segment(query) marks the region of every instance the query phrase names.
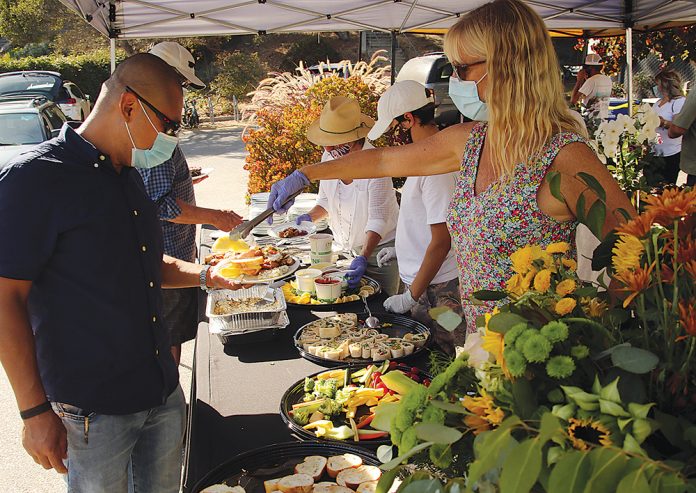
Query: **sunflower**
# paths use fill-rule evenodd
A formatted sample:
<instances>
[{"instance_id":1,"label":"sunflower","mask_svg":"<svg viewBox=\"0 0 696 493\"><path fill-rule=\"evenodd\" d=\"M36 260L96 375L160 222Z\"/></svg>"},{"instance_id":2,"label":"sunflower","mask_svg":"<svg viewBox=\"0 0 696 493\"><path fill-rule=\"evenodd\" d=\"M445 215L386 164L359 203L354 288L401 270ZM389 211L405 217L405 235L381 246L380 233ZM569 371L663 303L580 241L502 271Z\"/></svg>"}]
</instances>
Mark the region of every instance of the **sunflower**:
<instances>
[{"instance_id":1,"label":"sunflower","mask_svg":"<svg viewBox=\"0 0 696 493\"><path fill-rule=\"evenodd\" d=\"M625 224L621 225L616 228L617 233L630 235L639 238L644 238L650 231L655 221L655 215L651 212L647 211Z\"/></svg>"},{"instance_id":2,"label":"sunflower","mask_svg":"<svg viewBox=\"0 0 696 493\"><path fill-rule=\"evenodd\" d=\"M653 263L648 269L638 268L634 271L625 271L620 273L615 276L616 280L622 283L625 287L619 290L631 293L623 302L623 308L627 308L633 299L650 286L651 280L651 273L656 263Z\"/></svg>"},{"instance_id":3,"label":"sunflower","mask_svg":"<svg viewBox=\"0 0 696 493\"><path fill-rule=\"evenodd\" d=\"M546 247L546 253L551 254L559 253L562 254L569 252L570 246L567 242L557 242L551 244Z\"/></svg>"},{"instance_id":4,"label":"sunflower","mask_svg":"<svg viewBox=\"0 0 696 493\"><path fill-rule=\"evenodd\" d=\"M486 393L484 389L479 390L480 395L475 397L465 396L462 402L463 407L473 414L465 417L464 420L465 424L474 430L474 434L478 434L491 428L491 425L496 426L502 422L504 417L504 412L500 408L496 406L492 397Z\"/></svg>"},{"instance_id":5,"label":"sunflower","mask_svg":"<svg viewBox=\"0 0 696 493\"><path fill-rule=\"evenodd\" d=\"M556 288L556 292L559 296L563 297L574 292L576 288L576 282L572 279L566 279L557 284Z\"/></svg>"},{"instance_id":6,"label":"sunflower","mask_svg":"<svg viewBox=\"0 0 696 493\"><path fill-rule=\"evenodd\" d=\"M562 258L561 261L563 266L572 271L576 271L577 267L577 262L573 259Z\"/></svg>"},{"instance_id":7,"label":"sunflower","mask_svg":"<svg viewBox=\"0 0 696 493\"><path fill-rule=\"evenodd\" d=\"M576 299L566 297L559 300L555 305L554 309L556 313L562 316L571 313L575 308L577 304Z\"/></svg>"},{"instance_id":8,"label":"sunflower","mask_svg":"<svg viewBox=\"0 0 696 493\"><path fill-rule=\"evenodd\" d=\"M542 269L534 278L533 285L535 290L541 293L545 293L550 287L551 271L548 269Z\"/></svg>"},{"instance_id":9,"label":"sunflower","mask_svg":"<svg viewBox=\"0 0 696 493\"><path fill-rule=\"evenodd\" d=\"M611 446L613 444L610 431L602 423L589 419L582 419L570 418L567 433L574 448L585 451L589 449L589 445Z\"/></svg>"},{"instance_id":10,"label":"sunflower","mask_svg":"<svg viewBox=\"0 0 696 493\"><path fill-rule=\"evenodd\" d=\"M541 259L546 267L552 264L552 259L539 245L530 245L519 249L510 255L510 259L512 263L512 268L514 272L523 275L527 274L530 270L534 269L534 262Z\"/></svg>"},{"instance_id":11,"label":"sunflower","mask_svg":"<svg viewBox=\"0 0 696 493\"><path fill-rule=\"evenodd\" d=\"M655 222L666 226L671 224L673 220L687 215L696 211L696 188L689 191L681 191L675 188L670 189L664 189L660 195L648 195L645 199L646 205L645 210L655 216Z\"/></svg>"},{"instance_id":12,"label":"sunflower","mask_svg":"<svg viewBox=\"0 0 696 493\"><path fill-rule=\"evenodd\" d=\"M617 273L633 270L639 267L641 258L644 251L644 247L641 241L634 236L625 234L620 234L619 239L612 250L612 262L614 269Z\"/></svg>"}]
</instances>

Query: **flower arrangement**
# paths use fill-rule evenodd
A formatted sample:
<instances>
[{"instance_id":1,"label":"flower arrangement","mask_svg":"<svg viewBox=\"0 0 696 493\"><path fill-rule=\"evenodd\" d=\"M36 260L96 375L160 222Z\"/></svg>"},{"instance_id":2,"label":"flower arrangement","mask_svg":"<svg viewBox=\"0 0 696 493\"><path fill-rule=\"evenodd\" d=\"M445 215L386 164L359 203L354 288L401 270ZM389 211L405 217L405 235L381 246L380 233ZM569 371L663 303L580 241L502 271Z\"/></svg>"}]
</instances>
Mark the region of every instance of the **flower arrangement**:
<instances>
[{"instance_id":1,"label":"flower arrangement","mask_svg":"<svg viewBox=\"0 0 696 493\"><path fill-rule=\"evenodd\" d=\"M605 258L613 279L608 287L583 282L576 275L570 244L529 245L511 254L512 273L504 292L484 291L474 294L479 301L496 301L497 307L480 321L479 332L468 339L463 353L423 390L406 413L407 399L393 407L392 434L399 445L399 456L381 466L388 471L376 491L387 491L396 478L404 477L398 492L432 491L525 492L696 492L696 365L692 362L696 345L696 190L669 190L647 198L643 213L622 225L608 238L610 254ZM425 452L437 469L404 465L404 460L422 464ZM384 449L377 454L388 460ZM434 318L445 316L439 309Z\"/></svg>"},{"instance_id":2,"label":"flower arrangement","mask_svg":"<svg viewBox=\"0 0 696 493\"><path fill-rule=\"evenodd\" d=\"M630 194L637 190L645 190L647 186L643 174L643 165L646 159L652 152L652 146L658 139L657 129L660 123L659 117L649 104L645 103L637 107L634 118L624 114L619 114L615 120L598 119L592 114L587 122L588 130L592 139L590 143L597 153L598 157L604 162L617 180L623 190Z\"/></svg>"}]
</instances>

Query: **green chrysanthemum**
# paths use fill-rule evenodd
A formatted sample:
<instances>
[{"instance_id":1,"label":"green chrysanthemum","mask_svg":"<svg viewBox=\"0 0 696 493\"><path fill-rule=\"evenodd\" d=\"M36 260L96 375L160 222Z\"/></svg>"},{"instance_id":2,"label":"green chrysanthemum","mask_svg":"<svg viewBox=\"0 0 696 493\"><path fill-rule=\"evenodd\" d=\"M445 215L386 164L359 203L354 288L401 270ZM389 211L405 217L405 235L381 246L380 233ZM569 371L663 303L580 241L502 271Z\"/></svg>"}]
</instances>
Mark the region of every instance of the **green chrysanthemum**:
<instances>
[{"instance_id":1,"label":"green chrysanthemum","mask_svg":"<svg viewBox=\"0 0 696 493\"><path fill-rule=\"evenodd\" d=\"M541 334L547 338L550 342L554 343L561 342L567 339L569 331L568 330L568 326L564 322L556 320L558 321L552 321L547 324L540 330Z\"/></svg>"},{"instance_id":2,"label":"green chrysanthemum","mask_svg":"<svg viewBox=\"0 0 696 493\"><path fill-rule=\"evenodd\" d=\"M523 350L524 357L530 362L539 363L546 361L550 353L552 346L549 340L541 334L534 334L524 343Z\"/></svg>"},{"instance_id":3,"label":"green chrysanthemum","mask_svg":"<svg viewBox=\"0 0 696 493\"><path fill-rule=\"evenodd\" d=\"M525 344L529 339L535 335L539 335L539 331L536 329L529 328L525 330L516 338L514 347L517 351L522 352Z\"/></svg>"},{"instance_id":4,"label":"green chrysanthemum","mask_svg":"<svg viewBox=\"0 0 696 493\"><path fill-rule=\"evenodd\" d=\"M504 356L507 368L511 376L516 377L521 377L525 373L526 369L526 361L523 355L518 351L514 349L510 348L506 348L504 352Z\"/></svg>"},{"instance_id":5,"label":"green chrysanthemum","mask_svg":"<svg viewBox=\"0 0 696 493\"><path fill-rule=\"evenodd\" d=\"M546 365L546 371L549 377L559 379L569 377L574 371L576 367L572 358L568 356L554 356L549 359Z\"/></svg>"},{"instance_id":6,"label":"green chrysanthemum","mask_svg":"<svg viewBox=\"0 0 696 493\"><path fill-rule=\"evenodd\" d=\"M507 347L512 347L519 336L526 330L528 326L526 323L522 322L515 325L508 330L504 337L504 342Z\"/></svg>"},{"instance_id":7,"label":"green chrysanthemum","mask_svg":"<svg viewBox=\"0 0 696 493\"><path fill-rule=\"evenodd\" d=\"M583 345L576 345L571 348L571 353L572 357L578 360L583 359L589 356L589 349L587 346Z\"/></svg>"}]
</instances>

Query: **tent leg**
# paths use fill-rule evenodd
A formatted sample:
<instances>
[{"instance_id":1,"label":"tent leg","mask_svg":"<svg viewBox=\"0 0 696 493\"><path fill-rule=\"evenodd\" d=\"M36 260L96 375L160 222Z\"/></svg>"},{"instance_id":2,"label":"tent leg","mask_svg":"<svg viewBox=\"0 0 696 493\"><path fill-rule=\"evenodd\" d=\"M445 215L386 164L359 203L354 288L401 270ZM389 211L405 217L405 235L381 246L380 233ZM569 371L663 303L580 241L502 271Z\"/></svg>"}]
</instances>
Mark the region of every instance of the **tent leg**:
<instances>
[{"instance_id":1,"label":"tent leg","mask_svg":"<svg viewBox=\"0 0 696 493\"><path fill-rule=\"evenodd\" d=\"M116 40L115 38L111 38L109 39L110 43L110 68L112 74L115 71L116 65Z\"/></svg>"},{"instance_id":2,"label":"tent leg","mask_svg":"<svg viewBox=\"0 0 696 493\"><path fill-rule=\"evenodd\" d=\"M396 46L397 42L396 31L391 31L391 55L390 53L391 59L391 85L393 85L395 81L396 73Z\"/></svg>"},{"instance_id":3,"label":"tent leg","mask_svg":"<svg viewBox=\"0 0 696 493\"><path fill-rule=\"evenodd\" d=\"M632 39L632 28L628 27L626 30L626 49L627 79L626 90L627 96L629 115L633 116L633 67L632 62L633 58Z\"/></svg>"}]
</instances>

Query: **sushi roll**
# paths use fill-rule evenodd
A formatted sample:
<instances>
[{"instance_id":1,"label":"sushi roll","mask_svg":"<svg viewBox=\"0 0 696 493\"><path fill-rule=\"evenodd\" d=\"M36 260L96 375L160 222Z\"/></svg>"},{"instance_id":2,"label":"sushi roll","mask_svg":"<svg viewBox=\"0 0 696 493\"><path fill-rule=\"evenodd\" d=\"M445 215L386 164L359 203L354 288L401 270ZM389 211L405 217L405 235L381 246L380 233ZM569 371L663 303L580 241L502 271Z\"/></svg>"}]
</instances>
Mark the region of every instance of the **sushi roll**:
<instances>
[{"instance_id":1,"label":"sushi roll","mask_svg":"<svg viewBox=\"0 0 696 493\"><path fill-rule=\"evenodd\" d=\"M350 356L354 358L361 358L362 356L362 347L360 343L358 342L352 342L349 346Z\"/></svg>"},{"instance_id":2,"label":"sushi roll","mask_svg":"<svg viewBox=\"0 0 696 493\"><path fill-rule=\"evenodd\" d=\"M364 359L370 359L372 355L372 344L370 343L365 342L361 343L361 357Z\"/></svg>"},{"instance_id":3,"label":"sushi roll","mask_svg":"<svg viewBox=\"0 0 696 493\"><path fill-rule=\"evenodd\" d=\"M403 340L401 344L403 348L405 357L406 356L408 356L412 354L415 348L413 344L410 342Z\"/></svg>"},{"instance_id":4,"label":"sushi roll","mask_svg":"<svg viewBox=\"0 0 696 493\"><path fill-rule=\"evenodd\" d=\"M384 346L376 346L372 348L372 353L371 353L373 361L383 361L389 358L391 353L389 349Z\"/></svg>"},{"instance_id":5,"label":"sushi roll","mask_svg":"<svg viewBox=\"0 0 696 493\"><path fill-rule=\"evenodd\" d=\"M365 331L365 335L369 337L375 337L381 334L380 333L377 329L368 329L366 330Z\"/></svg>"},{"instance_id":6,"label":"sushi roll","mask_svg":"<svg viewBox=\"0 0 696 493\"><path fill-rule=\"evenodd\" d=\"M428 338L428 334L426 333L416 333L411 336L409 343L410 342L413 344L418 348L424 346Z\"/></svg>"},{"instance_id":7,"label":"sushi roll","mask_svg":"<svg viewBox=\"0 0 696 493\"><path fill-rule=\"evenodd\" d=\"M386 342L389 338L390 337L386 334L378 333L378 334L374 336L375 343L376 342Z\"/></svg>"}]
</instances>

